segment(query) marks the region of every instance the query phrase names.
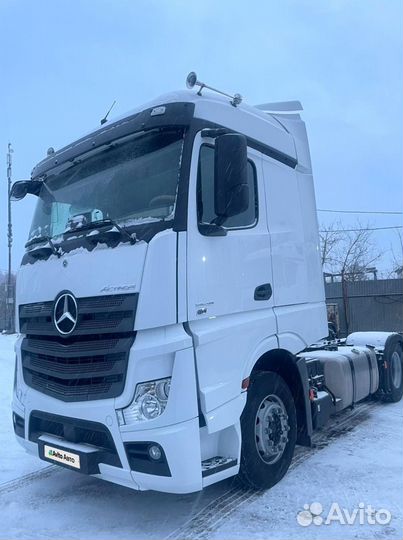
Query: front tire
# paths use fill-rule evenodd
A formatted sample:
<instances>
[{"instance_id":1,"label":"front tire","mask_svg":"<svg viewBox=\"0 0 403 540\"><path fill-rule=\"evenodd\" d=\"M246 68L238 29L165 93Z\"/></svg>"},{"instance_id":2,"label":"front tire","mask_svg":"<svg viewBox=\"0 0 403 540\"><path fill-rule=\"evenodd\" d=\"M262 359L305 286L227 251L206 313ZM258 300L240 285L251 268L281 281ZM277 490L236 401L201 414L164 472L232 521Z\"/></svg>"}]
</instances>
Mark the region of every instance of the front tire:
<instances>
[{"instance_id":1,"label":"front tire","mask_svg":"<svg viewBox=\"0 0 403 540\"><path fill-rule=\"evenodd\" d=\"M285 381L277 374L270 372L257 372L251 375L246 404L241 417L242 444L241 451L240 470L238 476L241 483L248 488L261 489L266 489L270 488L280 481L287 471L292 459L296 442L297 430L296 412L293 397Z\"/></svg>"}]
</instances>

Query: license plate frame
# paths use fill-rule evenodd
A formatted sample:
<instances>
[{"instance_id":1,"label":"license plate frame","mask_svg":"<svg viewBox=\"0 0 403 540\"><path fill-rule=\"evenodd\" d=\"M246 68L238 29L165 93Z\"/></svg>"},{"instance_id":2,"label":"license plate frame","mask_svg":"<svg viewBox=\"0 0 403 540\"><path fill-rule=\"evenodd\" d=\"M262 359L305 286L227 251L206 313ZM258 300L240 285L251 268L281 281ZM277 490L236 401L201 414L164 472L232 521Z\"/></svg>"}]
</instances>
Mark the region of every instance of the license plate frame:
<instances>
[{"instance_id":1,"label":"license plate frame","mask_svg":"<svg viewBox=\"0 0 403 540\"><path fill-rule=\"evenodd\" d=\"M105 453L96 448L81 449L77 448L75 444L70 445L64 444L64 441L60 441L53 440L47 437L42 439L38 438L38 455L40 459L57 466L63 467L71 471L75 471L87 475L100 474L99 463L105 461L104 456ZM53 449L62 453L68 453L79 457L79 468L71 465L68 461L52 459L45 451L45 446Z\"/></svg>"},{"instance_id":2,"label":"license plate frame","mask_svg":"<svg viewBox=\"0 0 403 540\"><path fill-rule=\"evenodd\" d=\"M80 471L81 469L81 463L80 454L64 449L60 448L49 443L44 443L44 457L49 461Z\"/></svg>"}]
</instances>

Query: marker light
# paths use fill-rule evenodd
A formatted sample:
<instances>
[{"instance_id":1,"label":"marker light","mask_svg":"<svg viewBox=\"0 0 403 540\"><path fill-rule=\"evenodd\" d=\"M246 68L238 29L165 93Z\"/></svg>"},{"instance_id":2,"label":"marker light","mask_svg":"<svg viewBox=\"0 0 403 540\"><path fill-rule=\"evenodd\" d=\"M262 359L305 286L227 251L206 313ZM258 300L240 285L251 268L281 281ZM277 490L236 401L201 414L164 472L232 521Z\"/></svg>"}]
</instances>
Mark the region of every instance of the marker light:
<instances>
[{"instance_id":1,"label":"marker light","mask_svg":"<svg viewBox=\"0 0 403 540\"><path fill-rule=\"evenodd\" d=\"M17 361L17 356L15 356L14 373L13 388L14 392L16 392L17 386L17 365L18 359Z\"/></svg>"}]
</instances>

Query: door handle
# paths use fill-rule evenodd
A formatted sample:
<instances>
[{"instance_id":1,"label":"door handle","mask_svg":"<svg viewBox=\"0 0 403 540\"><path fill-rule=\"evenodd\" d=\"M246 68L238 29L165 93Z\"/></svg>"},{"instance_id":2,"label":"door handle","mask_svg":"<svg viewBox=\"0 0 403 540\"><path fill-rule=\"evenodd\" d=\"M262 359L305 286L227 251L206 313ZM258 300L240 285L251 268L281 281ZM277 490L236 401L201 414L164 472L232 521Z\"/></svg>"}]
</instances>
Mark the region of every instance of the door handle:
<instances>
[{"instance_id":1,"label":"door handle","mask_svg":"<svg viewBox=\"0 0 403 540\"><path fill-rule=\"evenodd\" d=\"M256 287L254 293L254 300L257 301L268 300L271 298L272 294L272 288L270 283L265 283L267 284L263 284Z\"/></svg>"}]
</instances>

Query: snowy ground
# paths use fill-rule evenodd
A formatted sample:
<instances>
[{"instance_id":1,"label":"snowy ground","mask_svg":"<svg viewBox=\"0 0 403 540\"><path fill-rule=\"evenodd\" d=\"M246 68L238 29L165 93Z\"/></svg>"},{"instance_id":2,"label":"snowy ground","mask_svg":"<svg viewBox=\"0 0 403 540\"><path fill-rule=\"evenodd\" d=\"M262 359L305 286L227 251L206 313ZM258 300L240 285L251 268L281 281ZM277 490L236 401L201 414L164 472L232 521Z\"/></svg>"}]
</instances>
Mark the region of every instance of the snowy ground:
<instances>
[{"instance_id":1,"label":"snowy ground","mask_svg":"<svg viewBox=\"0 0 403 540\"><path fill-rule=\"evenodd\" d=\"M14 351L15 335L0 335L0 413L1 417L0 424L0 485L5 482L30 473L46 466L48 464L39 462L35 457L25 453L14 437L12 422L11 407L15 357Z\"/></svg>"},{"instance_id":2,"label":"snowy ground","mask_svg":"<svg viewBox=\"0 0 403 540\"><path fill-rule=\"evenodd\" d=\"M195 494L178 496L151 492L140 493L46 464L26 454L14 440L11 421L10 406L14 364L14 336L0 336L0 520L0 538L70 538L96 539L167 538L202 538L229 539L233 538L304 539L401 539L403 535L402 518L403 500L403 441L402 404L387 405L367 402L341 415L326 430L316 436L316 448L312 450L298 448L294 462L286 477L270 491L260 494L240 490L229 480ZM300 526L296 515L304 509L304 504L321 503L323 508L322 516L326 517L332 503L337 503L351 513L362 503L377 510L384 508L392 513L390 524L359 524L358 516L354 525L327 524Z\"/></svg>"}]
</instances>

